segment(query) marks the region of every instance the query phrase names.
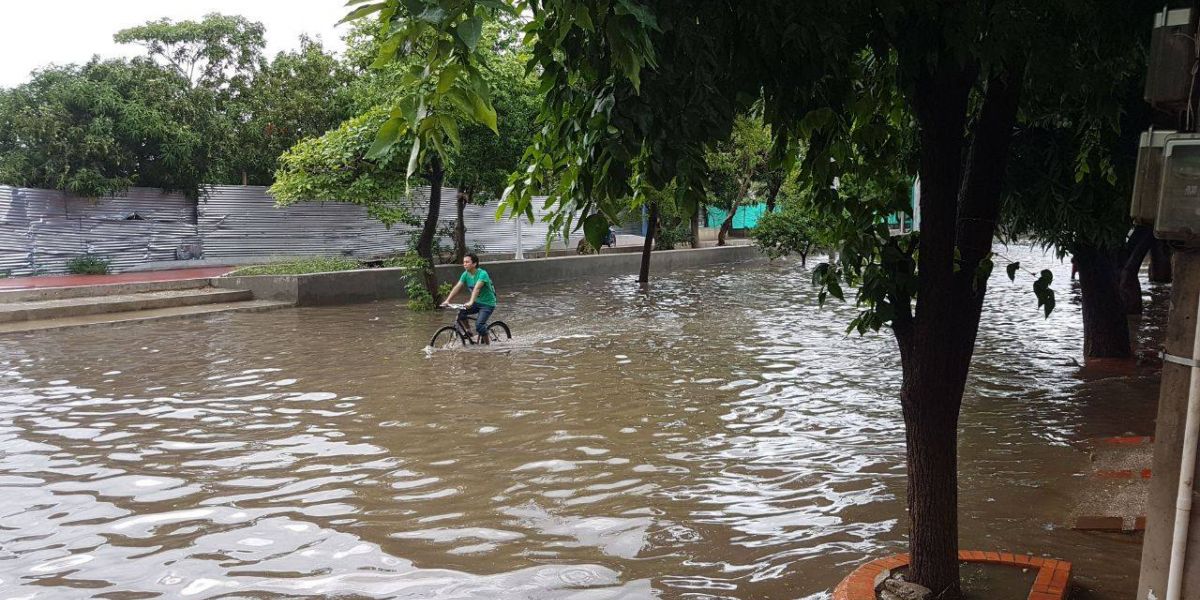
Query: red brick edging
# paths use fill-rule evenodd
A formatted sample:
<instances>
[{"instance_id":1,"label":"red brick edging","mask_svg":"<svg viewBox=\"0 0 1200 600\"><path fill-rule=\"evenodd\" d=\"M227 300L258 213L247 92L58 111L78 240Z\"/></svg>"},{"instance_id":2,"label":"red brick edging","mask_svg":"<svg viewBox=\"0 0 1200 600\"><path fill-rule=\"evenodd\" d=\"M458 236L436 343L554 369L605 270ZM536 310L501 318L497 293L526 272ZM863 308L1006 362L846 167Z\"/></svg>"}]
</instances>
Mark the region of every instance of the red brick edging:
<instances>
[{"instance_id":1,"label":"red brick edging","mask_svg":"<svg viewBox=\"0 0 1200 600\"><path fill-rule=\"evenodd\" d=\"M1066 598L1070 579L1071 563L1057 560L1003 552L964 551L959 552L960 561L1012 566L1020 568L1037 568L1038 572L1027 600L1062 600ZM910 559L909 554L899 554L872 561L862 565L839 583L833 594L833 600L876 600L876 589L894 570L909 565Z\"/></svg>"}]
</instances>

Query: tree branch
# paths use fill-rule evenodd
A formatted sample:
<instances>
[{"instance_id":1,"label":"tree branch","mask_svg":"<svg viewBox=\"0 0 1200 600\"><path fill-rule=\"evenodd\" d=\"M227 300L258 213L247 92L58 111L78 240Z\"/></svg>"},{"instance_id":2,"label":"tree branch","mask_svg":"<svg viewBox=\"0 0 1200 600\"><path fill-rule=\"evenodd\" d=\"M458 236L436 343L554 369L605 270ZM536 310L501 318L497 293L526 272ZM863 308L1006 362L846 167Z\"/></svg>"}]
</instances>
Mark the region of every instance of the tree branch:
<instances>
[{"instance_id":1,"label":"tree branch","mask_svg":"<svg viewBox=\"0 0 1200 600\"><path fill-rule=\"evenodd\" d=\"M962 261L961 271L972 277L976 264L990 253L998 219L1003 181L1016 118L1023 77L1023 68L1001 69L989 77L982 108L974 129L961 188L955 234L957 247Z\"/></svg>"}]
</instances>

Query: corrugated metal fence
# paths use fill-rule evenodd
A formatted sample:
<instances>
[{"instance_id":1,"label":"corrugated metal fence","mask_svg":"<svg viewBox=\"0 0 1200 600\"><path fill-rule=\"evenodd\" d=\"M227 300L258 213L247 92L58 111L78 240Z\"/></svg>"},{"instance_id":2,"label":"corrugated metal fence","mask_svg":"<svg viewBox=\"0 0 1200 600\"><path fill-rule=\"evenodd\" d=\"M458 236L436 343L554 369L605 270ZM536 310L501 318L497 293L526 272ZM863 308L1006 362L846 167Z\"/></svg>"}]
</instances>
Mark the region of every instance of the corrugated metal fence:
<instances>
[{"instance_id":1,"label":"corrugated metal fence","mask_svg":"<svg viewBox=\"0 0 1200 600\"><path fill-rule=\"evenodd\" d=\"M132 188L120 196L82 199L57 191L0 186L0 271L13 276L64 272L69 259L89 253L112 260L112 269L119 272L145 263L203 257L211 260L304 256L344 255L359 258L372 258L403 251L408 245L412 228L400 224L390 229L368 216L365 207L337 202L306 202L278 208L262 186L214 186L207 189L199 201L149 188ZM465 216L469 245L490 253L513 253L518 245L518 223L510 219L495 221L496 201L480 206L467 206ZM521 244L526 251L545 247L548 230L540 210L535 210L536 223L519 224ZM455 220L456 189L443 189L439 222L448 230ZM413 191L417 207L428 205L429 188L418 188ZM449 239L442 239L442 246L453 246ZM565 247L565 243L556 240L554 247Z\"/></svg>"}]
</instances>

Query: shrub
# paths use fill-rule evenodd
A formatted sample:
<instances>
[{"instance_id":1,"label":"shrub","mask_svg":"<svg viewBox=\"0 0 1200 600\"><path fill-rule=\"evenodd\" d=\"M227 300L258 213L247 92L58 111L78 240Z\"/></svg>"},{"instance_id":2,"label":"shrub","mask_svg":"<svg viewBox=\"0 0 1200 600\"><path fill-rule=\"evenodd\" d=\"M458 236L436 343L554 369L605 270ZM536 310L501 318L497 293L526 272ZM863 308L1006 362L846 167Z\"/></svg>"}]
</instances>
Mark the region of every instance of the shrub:
<instances>
[{"instance_id":1,"label":"shrub","mask_svg":"<svg viewBox=\"0 0 1200 600\"><path fill-rule=\"evenodd\" d=\"M88 275L102 275L110 273L111 260L90 254L86 254L70 259L67 263L66 267L69 273L73 274Z\"/></svg>"},{"instance_id":2,"label":"shrub","mask_svg":"<svg viewBox=\"0 0 1200 600\"><path fill-rule=\"evenodd\" d=\"M802 265L806 265L807 256L814 247L820 245L827 235L827 230L813 211L798 207L789 207L779 212L764 214L752 232L757 246L772 260L787 256L793 253L800 255Z\"/></svg>"},{"instance_id":3,"label":"shrub","mask_svg":"<svg viewBox=\"0 0 1200 600\"><path fill-rule=\"evenodd\" d=\"M419 311L430 311L434 309L437 303L424 286L424 274L433 268L429 261L422 258L414 252L410 252L403 255L389 258L384 261L383 266L399 268L404 270L405 289L409 299L407 305L410 310Z\"/></svg>"},{"instance_id":4,"label":"shrub","mask_svg":"<svg viewBox=\"0 0 1200 600\"><path fill-rule=\"evenodd\" d=\"M681 222L669 227L662 227L656 232L654 250L673 250L681 244L691 244L692 239L690 223L685 222Z\"/></svg>"}]
</instances>

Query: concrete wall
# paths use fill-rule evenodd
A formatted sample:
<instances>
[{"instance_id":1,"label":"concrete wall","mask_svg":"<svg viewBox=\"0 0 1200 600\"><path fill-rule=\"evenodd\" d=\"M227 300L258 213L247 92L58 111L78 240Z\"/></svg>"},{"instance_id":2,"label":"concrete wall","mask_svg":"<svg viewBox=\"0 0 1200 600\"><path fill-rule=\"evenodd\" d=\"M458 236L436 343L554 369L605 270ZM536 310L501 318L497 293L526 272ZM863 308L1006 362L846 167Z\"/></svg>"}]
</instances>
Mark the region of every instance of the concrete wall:
<instances>
[{"instance_id":1,"label":"concrete wall","mask_svg":"<svg viewBox=\"0 0 1200 600\"><path fill-rule=\"evenodd\" d=\"M1163 365L1154 441L1154 455L1149 497L1146 508L1146 530L1143 542L1141 568L1137 600L1163 599L1165 595L1173 530L1176 516L1175 505L1179 485L1188 395L1192 368L1166 361ZM1200 295L1200 250L1179 250L1173 254L1173 274L1172 293L1164 349L1168 354L1191 359L1196 329L1197 300ZM1193 473L1193 511L1191 516L1183 574L1182 598L1200 598L1200 494L1195 487L1199 470Z\"/></svg>"},{"instance_id":2,"label":"concrete wall","mask_svg":"<svg viewBox=\"0 0 1200 600\"><path fill-rule=\"evenodd\" d=\"M524 285L594 276L633 275L639 273L641 252L629 252L582 256L578 255L519 261L512 260L488 262L482 264L494 281L501 287ZM651 254L651 274L674 270L715 264L753 260L762 257L757 248L750 246L728 246L722 247L660 251ZM439 265L438 270L439 281L456 281L463 270L460 265Z\"/></svg>"},{"instance_id":3,"label":"concrete wall","mask_svg":"<svg viewBox=\"0 0 1200 600\"><path fill-rule=\"evenodd\" d=\"M299 306L343 304L388 299L402 299L406 297L401 268L382 268L288 276L219 277L212 280L214 287L252 290L256 298L292 302ZM518 286L595 276L634 275L640 267L640 253L618 252L609 254L565 256L517 261L513 260L484 262L483 266L497 283L500 291ZM721 247L653 252L651 267L652 274L716 264L766 260L755 247L749 246ZM452 282L457 280L463 270L460 265L438 265L436 269L439 281Z\"/></svg>"}]
</instances>

